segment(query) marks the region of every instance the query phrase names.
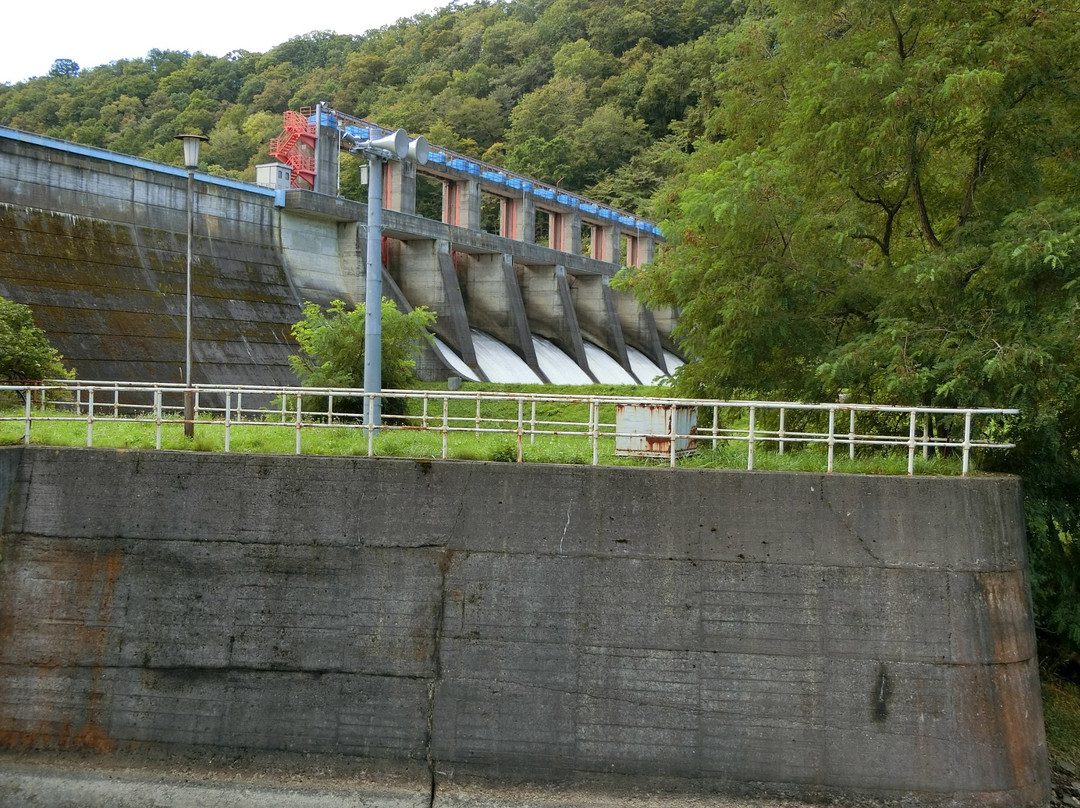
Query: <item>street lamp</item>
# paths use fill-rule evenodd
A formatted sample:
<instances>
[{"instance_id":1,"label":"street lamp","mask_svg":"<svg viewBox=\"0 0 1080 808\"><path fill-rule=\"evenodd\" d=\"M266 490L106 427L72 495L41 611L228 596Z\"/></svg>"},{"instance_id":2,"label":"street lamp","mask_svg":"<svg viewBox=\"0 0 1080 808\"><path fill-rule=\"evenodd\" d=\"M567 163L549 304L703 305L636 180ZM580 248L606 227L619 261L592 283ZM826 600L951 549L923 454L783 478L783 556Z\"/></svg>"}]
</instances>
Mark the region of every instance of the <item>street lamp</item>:
<instances>
[{"instance_id":1,"label":"street lamp","mask_svg":"<svg viewBox=\"0 0 1080 808\"><path fill-rule=\"evenodd\" d=\"M205 136L197 134L184 134L175 137L183 143L184 165L188 173L187 196L187 233L186 282L185 381L185 414L184 435L189 439L194 437L194 392L192 386L192 257L194 212L194 171L198 168L199 148L202 142L209 140Z\"/></svg>"},{"instance_id":2,"label":"street lamp","mask_svg":"<svg viewBox=\"0 0 1080 808\"><path fill-rule=\"evenodd\" d=\"M350 152L366 157L368 165L367 238L365 304L364 379L364 423L375 428L381 424L381 394L382 288L382 186L384 165L388 160L398 161L407 159L422 165L426 164L428 156L428 144L423 135L411 141L403 128L390 134L376 139L357 142Z\"/></svg>"}]
</instances>

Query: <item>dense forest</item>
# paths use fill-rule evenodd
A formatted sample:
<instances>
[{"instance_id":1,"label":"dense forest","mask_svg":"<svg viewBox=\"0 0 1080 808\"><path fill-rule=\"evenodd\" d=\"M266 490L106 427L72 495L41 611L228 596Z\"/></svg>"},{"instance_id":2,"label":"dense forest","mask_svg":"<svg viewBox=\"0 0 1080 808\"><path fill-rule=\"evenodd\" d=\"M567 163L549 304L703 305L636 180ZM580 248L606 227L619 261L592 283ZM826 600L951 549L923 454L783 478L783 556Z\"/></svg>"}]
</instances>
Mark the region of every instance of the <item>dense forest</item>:
<instances>
[{"instance_id":1,"label":"dense forest","mask_svg":"<svg viewBox=\"0 0 1080 808\"><path fill-rule=\"evenodd\" d=\"M211 138L203 153L205 169L249 181L280 126L281 112L324 101L343 112L372 120L661 220L668 241L653 264L617 279L649 303L680 307L678 337L690 361L674 379L677 392L718 397L753 396L951 407L1016 407L1023 414L1000 425L994 437L1016 441L1017 450L984 460L984 467L1023 475L1037 619L1044 656L1058 663L1080 663L1080 370L1080 17L1075 3L990 0L476 0L413 17L361 36L307 33L262 54L236 52L223 58L164 51L87 70L59 59L48 76L0 88L0 124L173 163L181 161L177 133L200 130ZM954 427L946 418L931 427L942 436Z\"/></svg>"},{"instance_id":2,"label":"dense forest","mask_svg":"<svg viewBox=\"0 0 1080 808\"><path fill-rule=\"evenodd\" d=\"M0 85L0 124L173 164L181 160L176 134L193 131L210 136L201 163L209 172L254 181L255 164L268 161L268 141L281 130L281 112L323 102L345 113L428 137L429 141L577 191L589 190L605 200L640 212L673 158L669 146L697 138L710 95L708 77L718 56L715 43L739 18L731 0L480 0L471 4L459 3L357 36L318 31L296 37L263 54L236 51L222 58L154 49L144 59L122 60L87 70L59 58L48 75L13 85ZM353 22L343 10L342 27L365 28L362 11Z\"/></svg>"}]
</instances>

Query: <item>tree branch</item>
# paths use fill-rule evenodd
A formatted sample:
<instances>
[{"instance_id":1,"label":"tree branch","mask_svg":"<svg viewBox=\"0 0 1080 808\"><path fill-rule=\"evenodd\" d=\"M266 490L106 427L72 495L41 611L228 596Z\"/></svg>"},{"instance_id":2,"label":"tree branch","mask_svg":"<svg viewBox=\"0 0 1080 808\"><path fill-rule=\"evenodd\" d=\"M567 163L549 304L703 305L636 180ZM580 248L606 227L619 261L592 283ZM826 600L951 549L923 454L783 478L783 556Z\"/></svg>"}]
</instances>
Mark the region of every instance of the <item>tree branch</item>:
<instances>
[{"instance_id":1,"label":"tree branch","mask_svg":"<svg viewBox=\"0 0 1080 808\"><path fill-rule=\"evenodd\" d=\"M913 128L909 136L908 161L909 183L920 229L927 242L933 250L938 250L942 246L934 232L922 190L921 184L916 134Z\"/></svg>"}]
</instances>

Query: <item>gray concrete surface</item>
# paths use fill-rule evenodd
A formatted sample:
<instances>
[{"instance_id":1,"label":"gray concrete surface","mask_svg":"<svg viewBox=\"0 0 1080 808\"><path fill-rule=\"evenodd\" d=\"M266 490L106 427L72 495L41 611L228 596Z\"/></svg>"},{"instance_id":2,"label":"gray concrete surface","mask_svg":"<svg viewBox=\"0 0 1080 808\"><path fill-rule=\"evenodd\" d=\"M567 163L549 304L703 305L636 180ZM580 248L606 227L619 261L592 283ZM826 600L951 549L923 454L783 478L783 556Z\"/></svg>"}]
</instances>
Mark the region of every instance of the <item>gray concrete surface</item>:
<instances>
[{"instance_id":1,"label":"gray concrete surface","mask_svg":"<svg viewBox=\"0 0 1080 808\"><path fill-rule=\"evenodd\" d=\"M509 784L540 782L575 788L602 778L608 790L671 788L698 794L727 793L740 782L796 795L947 801L960 805L1039 803L1049 784L1027 582L1020 485L1012 478L916 478L207 454L30 448L0 450L0 488L8 491L0 550L0 747L97 750L195 749L321 755L426 768L450 786L479 778Z\"/></svg>"}]
</instances>

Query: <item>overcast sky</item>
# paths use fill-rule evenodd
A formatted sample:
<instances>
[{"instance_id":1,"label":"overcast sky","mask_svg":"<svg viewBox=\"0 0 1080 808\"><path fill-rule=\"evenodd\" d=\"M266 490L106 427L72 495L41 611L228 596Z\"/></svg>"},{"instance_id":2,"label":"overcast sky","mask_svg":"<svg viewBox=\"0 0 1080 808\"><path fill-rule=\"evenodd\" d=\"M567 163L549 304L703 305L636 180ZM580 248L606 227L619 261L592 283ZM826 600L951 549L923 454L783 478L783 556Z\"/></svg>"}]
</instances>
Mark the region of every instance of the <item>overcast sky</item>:
<instances>
[{"instance_id":1,"label":"overcast sky","mask_svg":"<svg viewBox=\"0 0 1080 808\"><path fill-rule=\"evenodd\" d=\"M261 53L293 37L314 31L330 30L340 34L359 34L409 16L449 5L452 0L356 0L352 3L268 0L256 3L233 0L156 3L124 0L12 0L3 15L5 35L0 50L0 83L13 83L47 73L56 59L71 59L85 69L121 59L142 58L153 48L222 56L235 49Z\"/></svg>"}]
</instances>

